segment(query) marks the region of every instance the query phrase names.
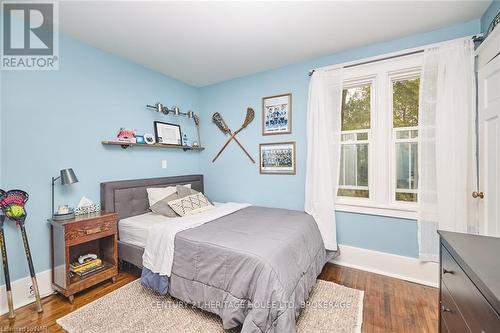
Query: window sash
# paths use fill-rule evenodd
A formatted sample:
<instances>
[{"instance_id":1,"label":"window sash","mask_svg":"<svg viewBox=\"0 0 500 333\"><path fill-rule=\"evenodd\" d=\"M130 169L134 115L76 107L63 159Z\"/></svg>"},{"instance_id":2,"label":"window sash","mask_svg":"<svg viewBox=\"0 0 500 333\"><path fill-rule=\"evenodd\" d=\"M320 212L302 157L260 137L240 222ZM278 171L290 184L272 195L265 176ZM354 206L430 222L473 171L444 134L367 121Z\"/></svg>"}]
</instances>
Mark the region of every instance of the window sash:
<instances>
[{"instance_id":1,"label":"window sash","mask_svg":"<svg viewBox=\"0 0 500 333\"><path fill-rule=\"evenodd\" d=\"M368 170L370 167L370 154L369 150L370 144L370 137L371 129L363 129L359 130L351 130L341 131L341 155L344 151L343 146L352 146L356 147L355 151L354 164L354 168L355 177L354 175L355 185L346 185L346 180L348 173L348 162L345 156L341 159L342 163L340 167L338 188L346 190L369 190L369 185L364 186L365 185L358 185L359 180L358 169L358 145L367 145L368 161ZM358 134L366 134L367 139L358 139ZM344 139L344 135L353 135L354 139L350 138L348 139ZM368 184L369 184L369 170L367 175L368 179ZM341 196L344 197L350 197L348 196Z\"/></svg>"}]
</instances>

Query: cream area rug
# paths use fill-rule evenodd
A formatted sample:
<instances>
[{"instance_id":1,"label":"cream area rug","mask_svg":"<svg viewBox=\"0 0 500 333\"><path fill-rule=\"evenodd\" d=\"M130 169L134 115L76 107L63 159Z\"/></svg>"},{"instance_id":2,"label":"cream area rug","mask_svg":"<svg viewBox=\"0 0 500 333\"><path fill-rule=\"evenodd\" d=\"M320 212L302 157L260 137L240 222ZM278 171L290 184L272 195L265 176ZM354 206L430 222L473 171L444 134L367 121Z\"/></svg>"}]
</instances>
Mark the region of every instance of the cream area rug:
<instances>
[{"instance_id":1,"label":"cream area rug","mask_svg":"<svg viewBox=\"0 0 500 333\"><path fill-rule=\"evenodd\" d=\"M89 304L61 318L57 319L57 323L70 333L160 332L179 333L185 332L192 333L228 333L238 332L237 328L226 332L222 326L222 322L218 316L195 308L166 296L161 296L144 287L136 280ZM339 285L332 282L318 280L311 294L307 305L301 314L297 322L297 333L361 332L362 317L364 292Z\"/></svg>"}]
</instances>

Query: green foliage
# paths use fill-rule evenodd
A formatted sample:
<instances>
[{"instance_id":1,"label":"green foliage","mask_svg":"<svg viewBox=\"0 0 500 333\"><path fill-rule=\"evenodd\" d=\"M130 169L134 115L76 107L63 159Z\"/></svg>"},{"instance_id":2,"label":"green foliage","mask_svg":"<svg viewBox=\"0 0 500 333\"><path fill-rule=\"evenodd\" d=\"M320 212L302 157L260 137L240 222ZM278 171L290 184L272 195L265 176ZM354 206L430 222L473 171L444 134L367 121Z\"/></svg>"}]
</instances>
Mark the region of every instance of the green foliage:
<instances>
[{"instance_id":1,"label":"green foliage","mask_svg":"<svg viewBox=\"0 0 500 333\"><path fill-rule=\"evenodd\" d=\"M363 198L369 198L369 191L367 190L356 190L342 189L338 189L337 195L340 196L356 197Z\"/></svg>"},{"instance_id":2,"label":"green foliage","mask_svg":"<svg viewBox=\"0 0 500 333\"><path fill-rule=\"evenodd\" d=\"M419 90L420 78L409 80L395 81L393 84L393 128L418 126L418 117L419 95Z\"/></svg>"},{"instance_id":3,"label":"green foliage","mask_svg":"<svg viewBox=\"0 0 500 333\"><path fill-rule=\"evenodd\" d=\"M417 194L413 193L407 193L397 192L396 195L396 200L399 201L413 202L417 202Z\"/></svg>"},{"instance_id":4,"label":"green foliage","mask_svg":"<svg viewBox=\"0 0 500 333\"><path fill-rule=\"evenodd\" d=\"M370 128L370 115L371 85L362 86L344 89L342 93L342 125L341 129L344 131L349 130L353 130L366 129Z\"/></svg>"}]
</instances>

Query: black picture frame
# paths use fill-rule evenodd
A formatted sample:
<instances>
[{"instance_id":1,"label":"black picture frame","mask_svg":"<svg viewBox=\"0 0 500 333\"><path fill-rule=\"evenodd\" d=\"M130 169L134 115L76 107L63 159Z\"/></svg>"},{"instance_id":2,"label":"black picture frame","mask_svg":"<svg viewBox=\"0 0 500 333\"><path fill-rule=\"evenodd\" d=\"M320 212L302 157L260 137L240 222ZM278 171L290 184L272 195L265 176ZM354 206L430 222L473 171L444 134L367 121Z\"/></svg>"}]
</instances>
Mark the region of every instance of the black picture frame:
<instances>
[{"instance_id":1,"label":"black picture frame","mask_svg":"<svg viewBox=\"0 0 500 333\"><path fill-rule=\"evenodd\" d=\"M178 146L182 146L182 136L181 129L180 125L176 124L169 123L157 121L154 121L154 125L155 139L157 144L173 145ZM168 128L168 127L173 128L175 128L175 130L178 130L178 134L177 143L173 141L167 141L165 140L159 135L161 127Z\"/></svg>"}]
</instances>

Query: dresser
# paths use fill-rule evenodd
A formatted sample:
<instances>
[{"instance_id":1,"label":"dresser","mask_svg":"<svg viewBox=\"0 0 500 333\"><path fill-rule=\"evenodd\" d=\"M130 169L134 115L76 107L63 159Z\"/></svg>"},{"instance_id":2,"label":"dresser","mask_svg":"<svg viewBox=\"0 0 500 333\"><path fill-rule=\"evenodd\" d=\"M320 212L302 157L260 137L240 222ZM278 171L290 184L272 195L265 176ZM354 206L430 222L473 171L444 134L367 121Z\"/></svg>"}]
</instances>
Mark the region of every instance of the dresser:
<instances>
[{"instance_id":1,"label":"dresser","mask_svg":"<svg viewBox=\"0 0 500 333\"><path fill-rule=\"evenodd\" d=\"M442 231L438 231L440 238L440 292L439 331L443 333L458 333L462 332L487 333L500 332L500 238L473 235Z\"/></svg>"}]
</instances>

